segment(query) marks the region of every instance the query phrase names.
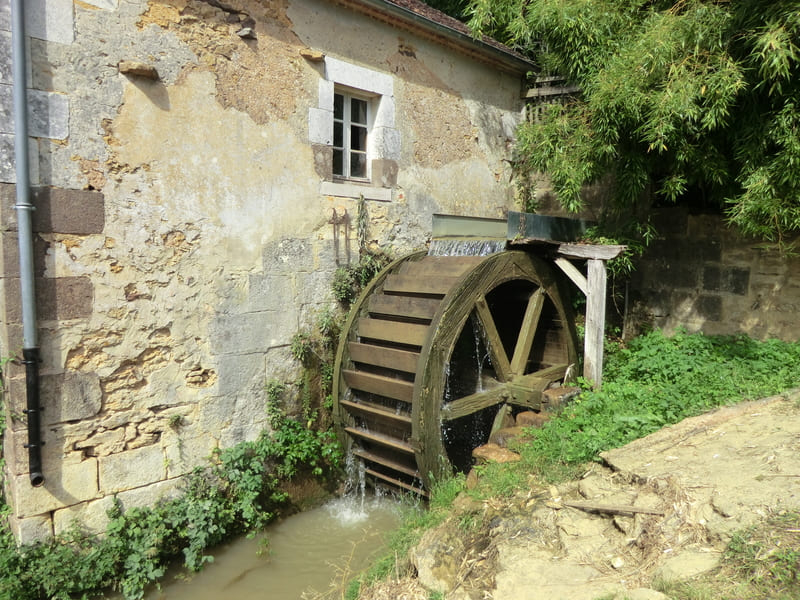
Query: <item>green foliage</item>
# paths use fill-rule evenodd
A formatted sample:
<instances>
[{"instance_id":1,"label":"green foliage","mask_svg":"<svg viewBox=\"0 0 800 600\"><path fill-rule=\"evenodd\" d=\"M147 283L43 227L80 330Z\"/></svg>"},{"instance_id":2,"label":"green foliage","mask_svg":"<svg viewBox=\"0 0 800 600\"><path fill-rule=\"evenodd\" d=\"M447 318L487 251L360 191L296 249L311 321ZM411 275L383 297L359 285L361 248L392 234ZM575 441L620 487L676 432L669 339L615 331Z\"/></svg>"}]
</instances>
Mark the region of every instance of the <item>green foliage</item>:
<instances>
[{"instance_id":1,"label":"green foliage","mask_svg":"<svg viewBox=\"0 0 800 600\"><path fill-rule=\"evenodd\" d=\"M599 392L588 389L558 416L547 423L522 449L525 467L545 474L563 472L563 467L597 459L599 452L622 445L686 418L728 403L767 396L795 386L800 379L800 345L774 340L759 342L743 336L709 336L679 332L670 338L657 330L633 340L628 346L616 345L607 348L603 387Z\"/></svg>"},{"instance_id":2,"label":"green foliage","mask_svg":"<svg viewBox=\"0 0 800 600\"><path fill-rule=\"evenodd\" d=\"M283 415L281 403L286 386L273 381L268 386L272 432L263 432L256 440L215 452L210 466L198 470L187 478L183 495L174 499L162 501L151 507L124 509L117 500L109 513L110 520L105 538L97 539L75 530L50 542L17 548L8 529L0 529L0 598L21 600L92 598L109 588L117 589L129 600L141 599L146 587L157 581L174 558L182 556L185 567L195 571L214 559L206 551L230 536L264 527L289 498L281 488L282 482L302 473L324 476L340 469L341 449L330 432L319 432Z\"/></svg>"},{"instance_id":3,"label":"green foliage","mask_svg":"<svg viewBox=\"0 0 800 600\"><path fill-rule=\"evenodd\" d=\"M344 316L338 310L327 308L320 312L312 329L296 333L292 341L292 354L303 366L302 375L298 383L301 402L301 416L309 428L316 425L319 430L328 430L332 423L332 393L335 356Z\"/></svg>"},{"instance_id":4,"label":"green foliage","mask_svg":"<svg viewBox=\"0 0 800 600\"><path fill-rule=\"evenodd\" d=\"M760 597L777 597L769 592L779 591L786 598L797 597L800 592L800 528L800 515L796 512L789 512L769 518L766 525L758 525L733 535L726 551L725 558L727 565L735 571L739 578L749 582L751 586L761 593Z\"/></svg>"},{"instance_id":5,"label":"green foliage","mask_svg":"<svg viewBox=\"0 0 800 600\"><path fill-rule=\"evenodd\" d=\"M585 233L586 240L596 244L627 245L626 250L619 256L606 262L606 266L612 277L626 276L634 271L634 262L636 258L644 254L645 249L655 237L656 233L653 227L648 223L643 223L628 221L623 224L604 224L604 227L597 226L591 227ZM615 233L606 233L610 229Z\"/></svg>"},{"instance_id":6,"label":"green foliage","mask_svg":"<svg viewBox=\"0 0 800 600\"><path fill-rule=\"evenodd\" d=\"M345 306L348 306L357 299L362 290L388 263L390 259L388 255L380 252L372 252L363 254L357 266L340 267L335 271L332 286L334 297Z\"/></svg>"},{"instance_id":7,"label":"green foliage","mask_svg":"<svg viewBox=\"0 0 800 600\"><path fill-rule=\"evenodd\" d=\"M685 201L702 208L711 205L727 210L730 221L750 234L773 240L800 229L800 104L800 14L796 0L680 0L473 0L470 7L471 25L475 31L490 34L533 55L545 74L558 74L581 87L581 96L563 104L550 104L535 122L525 123L519 130L515 165L521 174L547 173L562 205L572 211L583 207L582 185L611 179L617 209L628 213L653 190L665 202Z\"/></svg>"}]
</instances>

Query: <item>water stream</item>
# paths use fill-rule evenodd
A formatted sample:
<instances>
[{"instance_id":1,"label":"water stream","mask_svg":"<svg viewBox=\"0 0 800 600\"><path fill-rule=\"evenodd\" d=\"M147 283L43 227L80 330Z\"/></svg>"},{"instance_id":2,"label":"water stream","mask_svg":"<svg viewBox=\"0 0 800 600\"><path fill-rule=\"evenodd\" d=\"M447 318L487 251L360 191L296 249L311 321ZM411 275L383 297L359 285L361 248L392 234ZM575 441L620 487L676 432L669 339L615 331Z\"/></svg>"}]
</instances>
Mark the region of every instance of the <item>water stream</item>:
<instances>
[{"instance_id":1,"label":"water stream","mask_svg":"<svg viewBox=\"0 0 800 600\"><path fill-rule=\"evenodd\" d=\"M160 591L155 590L144 596L146 600L264 600L268 598L278 600L315 599L321 594L345 586L348 580L369 566L370 562L384 547L384 534L398 526L400 517L400 507L394 499L369 496L365 498L348 497L336 499L321 507L292 516L267 528L266 533L251 539L243 538L217 548L213 552L215 560L198 573L187 575L184 569L176 569L165 578Z\"/></svg>"}]
</instances>

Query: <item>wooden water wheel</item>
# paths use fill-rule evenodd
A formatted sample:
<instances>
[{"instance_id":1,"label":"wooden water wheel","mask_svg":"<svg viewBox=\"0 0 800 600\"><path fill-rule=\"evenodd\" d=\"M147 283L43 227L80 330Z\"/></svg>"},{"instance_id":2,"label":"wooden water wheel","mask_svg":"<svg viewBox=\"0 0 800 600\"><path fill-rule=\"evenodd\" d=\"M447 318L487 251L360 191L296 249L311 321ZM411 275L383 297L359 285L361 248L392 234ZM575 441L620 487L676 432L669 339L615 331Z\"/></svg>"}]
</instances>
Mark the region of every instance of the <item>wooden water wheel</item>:
<instances>
[{"instance_id":1,"label":"wooden water wheel","mask_svg":"<svg viewBox=\"0 0 800 600\"><path fill-rule=\"evenodd\" d=\"M570 366L577 363L575 327L571 309L548 263L524 251L506 251L487 256L428 256L420 252L393 262L376 277L358 299L344 327L337 354L334 378L334 412L339 435L350 452L364 462L366 474L395 486L425 494L432 481L450 469L468 470L473 449L486 442L501 406L515 411L540 408L543 390L564 378Z\"/></svg>"}]
</instances>

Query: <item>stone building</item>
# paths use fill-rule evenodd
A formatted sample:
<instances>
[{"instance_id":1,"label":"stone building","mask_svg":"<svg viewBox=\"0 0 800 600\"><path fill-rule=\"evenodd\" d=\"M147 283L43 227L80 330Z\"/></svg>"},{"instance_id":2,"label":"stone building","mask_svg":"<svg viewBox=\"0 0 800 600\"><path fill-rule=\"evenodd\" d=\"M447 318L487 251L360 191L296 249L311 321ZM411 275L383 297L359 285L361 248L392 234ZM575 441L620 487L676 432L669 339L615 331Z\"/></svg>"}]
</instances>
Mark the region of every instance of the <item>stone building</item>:
<instances>
[{"instance_id":1,"label":"stone building","mask_svg":"<svg viewBox=\"0 0 800 600\"><path fill-rule=\"evenodd\" d=\"M127 506L148 504L173 491L181 477L219 448L256 437L267 424L264 387L268 379L294 380L298 366L287 349L293 334L333 301L329 286L337 264L358 260L353 228L340 228L334 245L334 221L354 220L361 196L367 203L369 242L399 254L425 245L435 212L497 217L513 206L508 160L515 127L523 111L523 78L532 65L505 47L472 38L462 25L412 0L26 0L29 147L40 381L43 485L32 486L28 471L24 368L15 360L5 366L7 426L4 445L6 493L17 538L27 542L62 532L75 520L90 530L101 530L114 494ZM9 0L0 0L0 101L2 272L0 283L0 356L19 357L22 346L10 57L12 20Z\"/></svg>"}]
</instances>

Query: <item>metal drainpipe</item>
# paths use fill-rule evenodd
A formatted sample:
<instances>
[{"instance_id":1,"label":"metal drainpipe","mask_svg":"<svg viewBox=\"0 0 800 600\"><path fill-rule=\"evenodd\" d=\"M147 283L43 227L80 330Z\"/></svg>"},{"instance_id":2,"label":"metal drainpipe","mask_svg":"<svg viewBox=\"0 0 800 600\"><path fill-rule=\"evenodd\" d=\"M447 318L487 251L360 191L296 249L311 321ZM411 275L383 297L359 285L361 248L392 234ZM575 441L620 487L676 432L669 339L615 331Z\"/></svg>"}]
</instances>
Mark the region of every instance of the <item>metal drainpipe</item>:
<instances>
[{"instance_id":1,"label":"metal drainpipe","mask_svg":"<svg viewBox=\"0 0 800 600\"><path fill-rule=\"evenodd\" d=\"M33 486L41 486L44 482L41 453L39 369L40 356L37 335L33 256L32 212L34 208L30 201L30 185L28 151L28 137L27 68L24 0L11 0L12 52L13 76L13 104L15 133L16 205L18 228L23 334L23 362L26 368L26 410L28 429L28 443L24 446L28 449L30 481Z\"/></svg>"}]
</instances>

